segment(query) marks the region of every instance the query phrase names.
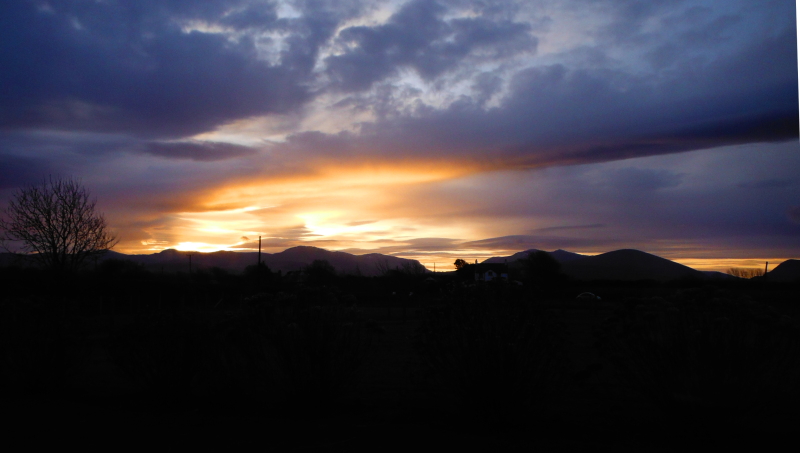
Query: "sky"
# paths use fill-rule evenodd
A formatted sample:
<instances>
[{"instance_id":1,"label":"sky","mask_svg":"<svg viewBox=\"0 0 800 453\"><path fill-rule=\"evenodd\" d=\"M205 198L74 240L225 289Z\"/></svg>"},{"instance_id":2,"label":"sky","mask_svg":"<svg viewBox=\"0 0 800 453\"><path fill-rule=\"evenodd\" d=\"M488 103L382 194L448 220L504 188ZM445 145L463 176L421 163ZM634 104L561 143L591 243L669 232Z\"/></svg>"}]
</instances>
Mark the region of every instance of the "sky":
<instances>
[{"instance_id":1,"label":"sky","mask_svg":"<svg viewBox=\"0 0 800 453\"><path fill-rule=\"evenodd\" d=\"M630 247L706 270L761 266L800 256L800 160L796 13L791 1L484 0L338 1L172 0L21 0L0 5L0 208L19 188L39 183L49 175L78 178L97 199L97 207L120 240L114 251L142 254L168 249L255 251L259 235L266 253L304 244L357 254L382 253L421 260L428 268L449 269L456 258L483 260L533 248L595 254Z\"/></svg>"}]
</instances>

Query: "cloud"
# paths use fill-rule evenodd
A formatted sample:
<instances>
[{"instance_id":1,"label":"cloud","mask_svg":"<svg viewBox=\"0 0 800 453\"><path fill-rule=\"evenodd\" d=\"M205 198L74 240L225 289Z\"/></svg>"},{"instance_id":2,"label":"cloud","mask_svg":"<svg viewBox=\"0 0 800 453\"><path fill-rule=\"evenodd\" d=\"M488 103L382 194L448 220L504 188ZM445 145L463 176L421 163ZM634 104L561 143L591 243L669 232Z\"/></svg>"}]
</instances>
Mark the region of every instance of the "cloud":
<instances>
[{"instance_id":1,"label":"cloud","mask_svg":"<svg viewBox=\"0 0 800 453\"><path fill-rule=\"evenodd\" d=\"M370 98L376 108L377 120L360 123L357 133L337 134L315 133L313 147L358 155L363 159L372 156L429 160L440 159L485 169L520 168L600 162L697 150L736 144L792 140L798 136L795 32L787 27L721 55L701 66L656 74L625 71L618 68L590 68L570 67L561 63L533 66L513 72L504 95L498 96L496 83L488 76L475 82L475 97L463 95L446 106L438 107L391 96L392 103ZM313 137L303 133L289 136L288 147L295 147ZM487 108L486 100L491 96L497 96L496 106ZM754 68L760 68L764 73L759 77Z\"/></svg>"},{"instance_id":2,"label":"cloud","mask_svg":"<svg viewBox=\"0 0 800 453\"><path fill-rule=\"evenodd\" d=\"M262 233L276 247L318 241L334 246L427 255L462 249L491 254L501 247L596 249L637 244L676 250L679 244L737 249L798 249L791 205L796 207L796 139L798 135L796 27L789 2L707 1L658 2L417 0L396 2L224 0L201 2L143 0L138 2L4 3L0 11L0 36L6 45L0 60L0 190L35 182L50 172L83 177L124 236L160 245L188 239L228 245Z\"/></svg>"},{"instance_id":3,"label":"cloud","mask_svg":"<svg viewBox=\"0 0 800 453\"><path fill-rule=\"evenodd\" d=\"M318 142L337 140L360 159L372 155L474 160L494 169L592 162L686 151L738 143L784 140L797 136L796 31L777 3L763 11L750 11L746 2L711 9L687 3L671 9L647 3L637 6L613 2L590 6L603 20L569 24L557 13L587 6L579 2L554 8L549 28L538 25L544 20L539 11L510 3L441 2L418 0L403 3L384 21L347 23L375 11L361 2L296 2L293 15L283 15L277 3L231 0L189 6L183 2L137 3L137 9L114 3L55 3L46 11L26 2L5 6L0 24L5 42L17 43L0 57L4 70L0 77L0 128L15 131L40 129L101 132L136 136L142 139L185 139L248 118L290 114L300 116L319 107L346 119L348 112L373 111L375 119L347 124L348 137L334 133ZM570 30L581 43L540 57L538 39L556 30ZM668 45L682 50L657 64L641 67L641 59L622 65L619 55L646 55ZM340 89L354 94L322 108L319 99ZM295 125L293 148L315 130ZM313 152L339 159L335 149L324 148ZM408 70L421 77L423 84L408 82ZM596 56L587 60L573 60L576 51ZM154 144L154 153L166 150Z\"/></svg>"},{"instance_id":4,"label":"cloud","mask_svg":"<svg viewBox=\"0 0 800 453\"><path fill-rule=\"evenodd\" d=\"M250 147L225 143L192 141L190 142L150 142L144 148L144 152L152 155L174 159L189 159L197 161L217 161L252 155L256 153L256 149Z\"/></svg>"},{"instance_id":5,"label":"cloud","mask_svg":"<svg viewBox=\"0 0 800 453\"><path fill-rule=\"evenodd\" d=\"M4 42L13 43L0 57L0 63L5 69L0 76L0 129L41 128L128 133L146 137L184 137L207 131L235 119L297 110L313 97L308 84L319 47L332 33L345 10L324 7L319 1L305 5L299 18L278 18L275 2L233 1L203 2L203 6L190 6L182 1L136 2L135 6L122 2L55 2L44 13L32 3L20 2L4 5L0 21ZM285 46L286 52L272 52Z\"/></svg>"},{"instance_id":6,"label":"cloud","mask_svg":"<svg viewBox=\"0 0 800 453\"><path fill-rule=\"evenodd\" d=\"M350 226L357 226L375 223L378 221L376 220L367 220L365 221L355 221L349 222L345 225Z\"/></svg>"},{"instance_id":7,"label":"cloud","mask_svg":"<svg viewBox=\"0 0 800 453\"><path fill-rule=\"evenodd\" d=\"M336 39L343 52L325 58L326 71L338 88L350 92L368 89L376 82L395 75L403 68L411 68L425 80L431 80L444 73L455 68L469 57L474 57L480 60L494 60L522 52L532 52L536 50L537 39L530 35L530 24L482 16L445 19L448 8L432 0L413 0L406 3L384 24L373 26L353 26L341 30Z\"/></svg>"}]
</instances>

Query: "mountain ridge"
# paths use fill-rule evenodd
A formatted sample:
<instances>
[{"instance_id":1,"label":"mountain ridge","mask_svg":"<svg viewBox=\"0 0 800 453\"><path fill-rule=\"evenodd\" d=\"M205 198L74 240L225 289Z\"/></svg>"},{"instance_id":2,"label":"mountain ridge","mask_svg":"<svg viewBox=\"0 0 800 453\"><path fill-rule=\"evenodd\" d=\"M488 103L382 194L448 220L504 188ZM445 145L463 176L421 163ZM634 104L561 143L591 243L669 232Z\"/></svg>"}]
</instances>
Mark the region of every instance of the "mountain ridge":
<instances>
[{"instance_id":1,"label":"mountain ridge","mask_svg":"<svg viewBox=\"0 0 800 453\"><path fill-rule=\"evenodd\" d=\"M711 277L702 272L658 256L634 249L622 249L591 256L583 255L558 249L552 252L546 252L561 264L561 271L566 275L577 280L614 280L625 281L648 280L665 281L686 278L707 279ZM506 261L511 266L522 266L517 260L524 259L529 253L538 251L536 248L516 253L508 257L493 257L483 262L501 263Z\"/></svg>"},{"instance_id":2,"label":"mountain ridge","mask_svg":"<svg viewBox=\"0 0 800 453\"><path fill-rule=\"evenodd\" d=\"M548 253L559 262L563 273L576 280L618 280L622 281L645 280L665 281L686 278L709 279L736 279L721 272L697 270L649 253L633 249L622 249L591 256L559 249ZM326 260L341 274L372 276L382 275L391 269L412 270L425 269L419 261L373 252L361 255L340 251L332 251L312 246L295 246L280 252L261 254L261 261L274 272L280 271L284 273L301 270L316 260ZM158 272L189 272L189 254L193 270L208 269L216 267L237 273L243 272L246 267L257 264L258 252L219 251L204 253L181 252L172 248L151 254L126 254L110 251L97 260L98 264L111 259L131 261L142 265L148 270ZM770 281L800 281L800 260L789 259L777 266L766 275ZM487 258L483 263L506 263L512 268L520 268L523 264L519 261L539 249L530 249L505 256ZM7 253L0 253L0 266L31 265L31 259Z\"/></svg>"},{"instance_id":3,"label":"mountain ridge","mask_svg":"<svg viewBox=\"0 0 800 453\"><path fill-rule=\"evenodd\" d=\"M316 260L326 260L341 274L374 276L383 274L386 270L422 266L418 261L389 255L376 254L356 255L340 251L332 251L312 246L296 246L277 253L261 252L261 262L275 272L280 271L284 273L301 270ZM192 253L192 269L203 269L218 267L235 272L243 272L247 266L258 264L258 252L217 251L206 253ZM121 255L116 259L124 259L141 263L150 270L179 271L188 271L188 253L172 249L168 249L157 253L148 255ZM111 256L105 259L115 258Z\"/></svg>"},{"instance_id":4,"label":"mountain ridge","mask_svg":"<svg viewBox=\"0 0 800 453\"><path fill-rule=\"evenodd\" d=\"M794 282L800 281L800 260L794 259L789 259L779 264L772 270L767 273L766 276L769 281Z\"/></svg>"}]
</instances>

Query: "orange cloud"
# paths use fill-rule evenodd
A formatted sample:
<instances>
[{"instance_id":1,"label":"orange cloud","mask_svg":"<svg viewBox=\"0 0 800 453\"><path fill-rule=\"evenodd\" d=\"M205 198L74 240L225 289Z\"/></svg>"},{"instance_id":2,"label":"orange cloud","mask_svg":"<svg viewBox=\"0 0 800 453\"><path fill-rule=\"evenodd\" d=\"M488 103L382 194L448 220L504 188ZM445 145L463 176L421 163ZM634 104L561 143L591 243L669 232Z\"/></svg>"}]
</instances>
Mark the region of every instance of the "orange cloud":
<instances>
[{"instance_id":1,"label":"orange cloud","mask_svg":"<svg viewBox=\"0 0 800 453\"><path fill-rule=\"evenodd\" d=\"M412 222L412 211L401 215L386 209L394 205L416 186L451 179L461 174L455 167L364 165L356 168L331 165L311 170L307 174L274 177L263 179L248 177L204 189L185 200L186 209L171 212L162 217L158 226L145 226L141 229L146 232L150 240L124 243L119 249L125 252L152 250L151 245L156 244L161 248L172 247L183 249L212 250L241 249L246 241L241 240L242 236L289 240L304 243L326 239L331 248L342 248L363 245L365 241L379 241L373 244L377 247L380 241L397 236L398 230ZM444 233L463 233L461 228L443 225L433 225L425 230L424 235L440 236Z\"/></svg>"}]
</instances>

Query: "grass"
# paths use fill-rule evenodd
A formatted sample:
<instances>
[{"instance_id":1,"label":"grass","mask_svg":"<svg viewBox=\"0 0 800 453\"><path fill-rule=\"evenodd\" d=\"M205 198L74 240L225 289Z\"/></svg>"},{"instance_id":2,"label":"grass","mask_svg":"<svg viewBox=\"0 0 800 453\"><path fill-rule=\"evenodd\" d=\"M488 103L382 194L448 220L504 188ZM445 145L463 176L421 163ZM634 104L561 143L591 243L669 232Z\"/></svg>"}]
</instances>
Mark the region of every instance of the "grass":
<instances>
[{"instance_id":1,"label":"grass","mask_svg":"<svg viewBox=\"0 0 800 453\"><path fill-rule=\"evenodd\" d=\"M420 431L446 440L488 438L522 439L508 433L536 433L530 437L546 447L635 445L648 447L685 442L690 431L712 440L746 431L756 432L764 442L780 430L764 426L779 419L779 410L795 410L785 425L790 433L796 420L798 369L798 343L793 321L774 312L765 303L749 301L738 294L700 289L655 298L603 299L603 307L575 302L539 304L489 292L426 303L403 319L395 307L390 319L384 306L361 311L323 294L296 296L280 293L250 297L237 310L161 311L149 316L117 316L113 330L108 355L136 386L137 421L172 414L201 431L246 423L254 432L281 421L271 436L287 439L314 426L328 433L363 433L344 436L353 441L368 432L394 433L396 441L410 441ZM40 378L47 395L37 407L68 397L68 383L88 374L80 360L86 330L79 318L48 310L46 305L21 301L1 306L3 376L7 395ZM102 411L87 404L84 414L110 414L107 425L127 416L125 399L115 403L109 391L91 401L105 400ZM572 374L600 360L605 367L579 384ZM591 331L601 333L598 351L593 350ZM112 325L100 316L93 322L105 330ZM573 440L578 429L588 441Z\"/></svg>"}]
</instances>

